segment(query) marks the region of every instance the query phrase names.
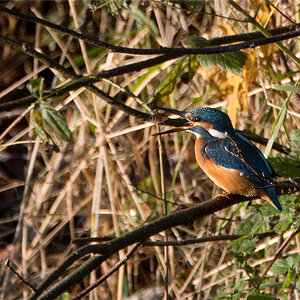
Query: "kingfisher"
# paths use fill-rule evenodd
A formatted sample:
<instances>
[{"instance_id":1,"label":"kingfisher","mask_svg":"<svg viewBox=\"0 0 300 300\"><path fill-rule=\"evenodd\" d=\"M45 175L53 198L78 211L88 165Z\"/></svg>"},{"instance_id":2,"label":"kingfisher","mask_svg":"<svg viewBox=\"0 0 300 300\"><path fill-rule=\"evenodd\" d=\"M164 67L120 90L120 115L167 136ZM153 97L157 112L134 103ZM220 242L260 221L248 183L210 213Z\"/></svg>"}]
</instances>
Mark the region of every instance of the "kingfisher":
<instances>
[{"instance_id":1,"label":"kingfisher","mask_svg":"<svg viewBox=\"0 0 300 300\"><path fill-rule=\"evenodd\" d=\"M154 134L159 135L181 131L187 131L192 133L196 136L195 147L196 160L201 168L214 183L230 194L238 194L246 196L259 196L268 202L281 212L282 208L275 191L275 183L274 178L278 176L272 167L267 161L261 152L256 146L243 136L234 130L229 116L225 113L217 109L208 107L203 107L187 111L182 111L166 108L157 108L159 109L182 117L185 121L182 127Z\"/></svg>"}]
</instances>

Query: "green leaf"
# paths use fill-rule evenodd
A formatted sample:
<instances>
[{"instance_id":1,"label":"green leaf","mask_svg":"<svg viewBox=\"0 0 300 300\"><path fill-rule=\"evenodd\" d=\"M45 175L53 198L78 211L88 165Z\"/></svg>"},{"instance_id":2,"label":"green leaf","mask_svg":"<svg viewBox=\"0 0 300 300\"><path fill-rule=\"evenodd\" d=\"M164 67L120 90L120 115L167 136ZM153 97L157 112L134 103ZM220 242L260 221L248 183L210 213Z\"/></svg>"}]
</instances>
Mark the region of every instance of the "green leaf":
<instances>
[{"instance_id":1,"label":"green leaf","mask_svg":"<svg viewBox=\"0 0 300 300\"><path fill-rule=\"evenodd\" d=\"M263 290L267 288L275 288L280 289L282 286L282 284L278 282L264 282L266 283L262 283L259 287L260 290Z\"/></svg>"},{"instance_id":2,"label":"green leaf","mask_svg":"<svg viewBox=\"0 0 300 300\"><path fill-rule=\"evenodd\" d=\"M165 2L170 2L176 4L181 4L186 5L195 6L205 3L206 0L168 0Z\"/></svg>"},{"instance_id":3,"label":"green leaf","mask_svg":"<svg viewBox=\"0 0 300 300\"><path fill-rule=\"evenodd\" d=\"M300 88L299 86L285 85L279 85L271 84L271 87L276 90L287 91L297 93L299 92Z\"/></svg>"},{"instance_id":4,"label":"green leaf","mask_svg":"<svg viewBox=\"0 0 300 300\"><path fill-rule=\"evenodd\" d=\"M290 135L291 140L290 143L292 153L299 159L300 159L300 129L296 129L292 131Z\"/></svg>"},{"instance_id":5,"label":"green leaf","mask_svg":"<svg viewBox=\"0 0 300 300\"><path fill-rule=\"evenodd\" d=\"M284 157L280 156L274 157L269 157L268 160L277 173L281 174L285 177L300 177L300 159L295 158L297 157L291 156L290 155Z\"/></svg>"},{"instance_id":6,"label":"green leaf","mask_svg":"<svg viewBox=\"0 0 300 300\"><path fill-rule=\"evenodd\" d=\"M154 37L157 37L159 35L159 31L153 19L147 17L145 13L134 5L130 5L130 8L132 16L133 16L137 23L150 29L151 33Z\"/></svg>"},{"instance_id":7,"label":"green leaf","mask_svg":"<svg viewBox=\"0 0 300 300\"><path fill-rule=\"evenodd\" d=\"M195 55L191 55L190 57L189 55L188 70L188 71L181 75L181 81L187 84L191 81L196 71L198 66L199 66L199 62L197 56Z\"/></svg>"},{"instance_id":8,"label":"green leaf","mask_svg":"<svg viewBox=\"0 0 300 300\"><path fill-rule=\"evenodd\" d=\"M254 253L255 247L256 244L258 240L256 237L254 238L251 236L244 236L234 241L230 242L228 246L227 245L228 249L232 249L236 251L235 256L236 262L239 268L242 268L247 270L252 273L253 271L254 273L254 269L250 267L247 263L247 259Z\"/></svg>"},{"instance_id":9,"label":"green leaf","mask_svg":"<svg viewBox=\"0 0 300 300\"><path fill-rule=\"evenodd\" d=\"M59 112L55 110L52 106L47 103L43 101L40 101L39 106L41 114L43 124L48 127L51 131L53 131L62 139L66 141L70 141L71 133L66 123L66 122Z\"/></svg>"},{"instance_id":10,"label":"green leaf","mask_svg":"<svg viewBox=\"0 0 300 300\"><path fill-rule=\"evenodd\" d=\"M297 280L296 287L297 290L300 291L300 280Z\"/></svg>"},{"instance_id":11,"label":"green leaf","mask_svg":"<svg viewBox=\"0 0 300 300\"><path fill-rule=\"evenodd\" d=\"M247 57L247 56L244 52L240 51L234 51L236 52L232 52L217 54L201 55L200 58L200 64L204 67L208 69L212 66L216 66L220 67L223 71L228 70L240 76L242 76L242 69L245 64Z\"/></svg>"},{"instance_id":12,"label":"green leaf","mask_svg":"<svg viewBox=\"0 0 300 300\"><path fill-rule=\"evenodd\" d=\"M293 223L293 219L292 216L288 215L281 217L280 222L274 226L274 228L275 232L280 234L290 229Z\"/></svg>"},{"instance_id":13,"label":"green leaf","mask_svg":"<svg viewBox=\"0 0 300 300\"><path fill-rule=\"evenodd\" d=\"M43 94L44 88L44 79L45 78L41 77L34 80L28 82L26 86L26 87L33 96L38 99L41 99Z\"/></svg>"},{"instance_id":14,"label":"green leaf","mask_svg":"<svg viewBox=\"0 0 300 300\"><path fill-rule=\"evenodd\" d=\"M176 82L177 79L182 72L183 70L182 63L186 60L185 56L176 66L172 68L172 69L165 77L159 85L157 89L156 93L154 96L154 100L156 100L160 99L165 102L167 96L173 92Z\"/></svg>"},{"instance_id":15,"label":"green leaf","mask_svg":"<svg viewBox=\"0 0 300 300\"><path fill-rule=\"evenodd\" d=\"M300 72L299 70L297 71L291 72L287 74L281 74L273 78L272 77L271 83L273 83L273 82L282 80L282 79L291 77L299 73Z\"/></svg>"},{"instance_id":16,"label":"green leaf","mask_svg":"<svg viewBox=\"0 0 300 300\"><path fill-rule=\"evenodd\" d=\"M288 272L285 280L282 286L282 287L281 291L282 290L286 288L290 288L289 287L291 283L295 278L296 276L296 272L293 270L292 270Z\"/></svg>"},{"instance_id":17,"label":"green leaf","mask_svg":"<svg viewBox=\"0 0 300 300\"><path fill-rule=\"evenodd\" d=\"M294 270L294 271L298 270L298 266L300 261L300 255L296 255L298 256L288 256L286 259L286 261L290 268L290 270Z\"/></svg>"},{"instance_id":18,"label":"green leaf","mask_svg":"<svg viewBox=\"0 0 300 300\"><path fill-rule=\"evenodd\" d=\"M293 265L295 270L299 269L298 268L298 266L300 262L300 255L297 255L294 260L294 265Z\"/></svg>"},{"instance_id":19,"label":"green leaf","mask_svg":"<svg viewBox=\"0 0 300 300\"><path fill-rule=\"evenodd\" d=\"M33 120L34 129L36 133L41 139L42 140L44 141L48 139L48 134L46 132L40 125L34 117Z\"/></svg>"},{"instance_id":20,"label":"green leaf","mask_svg":"<svg viewBox=\"0 0 300 300\"><path fill-rule=\"evenodd\" d=\"M209 41L203 37L199 36L189 36L185 40L181 41L185 48L201 48L208 47L209 45Z\"/></svg>"},{"instance_id":21,"label":"green leaf","mask_svg":"<svg viewBox=\"0 0 300 300\"><path fill-rule=\"evenodd\" d=\"M298 220L295 225L295 226L293 227L298 228L300 227L300 218L298 218Z\"/></svg>"},{"instance_id":22,"label":"green leaf","mask_svg":"<svg viewBox=\"0 0 300 300\"><path fill-rule=\"evenodd\" d=\"M289 256L288 256L286 260L287 260L287 263L290 267L291 268L293 269L295 266L295 257Z\"/></svg>"},{"instance_id":23,"label":"green leaf","mask_svg":"<svg viewBox=\"0 0 300 300\"><path fill-rule=\"evenodd\" d=\"M69 300L70 298L70 294L66 292L62 294L58 297L58 300Z\"/></svg>"},{"instance_id":24,"label":"green leaf","mask_svg":"<svg viewBox=\"0 0 300 300\"><path fill-rule=\"evenodd\" d=\"M288 108L289 104L289 101L291 94L290 94L282 106L282 107L274 123L272 130L272 134L269 140L265 150L264 155L267 158L272 148L274 142L278 134L280 128L283 124L286 118Z\"/></svg>"},{"instance_id":25,"label":"green leaf","mask_svg":"<svg viewBox=\"0 0 300 300\"><path fill-rule=\"evenodd\" d=\"M273 300L277 298L275 298L271 295L262 293L254 292L256 293L253 293L247 296L246 300Z\"/></svg>"},{"instance_id":26,"label":"green leaf","mask_svg":"<svg viewBox=\"0 0 300 300\"><path fill-rule=\"evenodd\" d=\"M267 231L268 229L269 231L269 226L265 219L259 214L257 212L256 214L252 214L250 215L245 219L242 222L238 227L237 232L237 234L251 234L262 233Z\"/></svg>"},{"instance_id":27,"label":"green leaf","mask_svg":"<svg viewBox=\"0 0 300 300\"><path fill-rule=\"evenodd\" d=\"M253 209L257 209L257 211L259 211L263 217L274 217L275 215L279 215L279 211L275 208L267 203L262 204L264 205L256 204L252 205ZM268 219L265 218L267 224L269 224L269 223Z\"/></svg>"},{"instance_id":28,"label":"green leaf","mask_svg":"<svg viewBox=\"0 0 300 300\"><path fill-rule=\"evenodd\" d=\"M277 275L279 275L287 273L289 271L290 267L285 258L280 259L276 260L272 267L271 266L271 271L273 272Z\"/></svg>"},{"instance_id":29,"label":"green leaf","mask_svg":"<svg viewBox=\"0 0 300 300\"><path fill-rule=\"evenodd\" d=\"M227 246L227 249L239 249L239 247L241 244L242 243L248 238L247 236L243 236L239 238L230 242Z\"/></svg>"},{"instance_id":30,"label":"green leaf","mask_svg":"<svg viewBox=\"0 0 300 300\"><path fill-rule=\"evenodd\" d=\"M248 285L248 282L243 278L242 278L238 280L235 284L233 288L235 290L239 290L244 289L244 287Z\"/></svg>"},{"instance_id":31,"label":"green leaf","mask_svg":"<svg viewBox=\"0 0 300 300\"><path fill-rule=\"evenodd\" d=\"M120 9L124 8L128 8L127 1L125 0L87 0L86 2L88 3L92 10L94 10L94 11L98 9L104 8L107 12L111 13L115 13L119 11Z\"/></svg>"}]
</instances>

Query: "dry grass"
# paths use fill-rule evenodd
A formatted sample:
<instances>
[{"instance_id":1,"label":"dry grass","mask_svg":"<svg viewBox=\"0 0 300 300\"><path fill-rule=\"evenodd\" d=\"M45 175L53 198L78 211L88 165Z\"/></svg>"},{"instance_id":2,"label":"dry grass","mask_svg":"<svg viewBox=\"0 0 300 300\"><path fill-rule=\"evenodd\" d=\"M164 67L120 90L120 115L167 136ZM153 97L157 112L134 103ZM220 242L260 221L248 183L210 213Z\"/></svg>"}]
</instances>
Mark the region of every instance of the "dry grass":
<instances>
[{"instance_id":1,"label":"dry grass","mask_svg":"<svg viewBox=\"0 0 300 300\"><path fill-rule=\"evenodd\" d=\"M70 242L74 238L111 235L118 236L172 211L180 209L180 205L191 206L214 196L216 189L199 168L195 168L193 140L188 134L175 134L162 137L161 141L151 135L159 129L151 123L142 122L111 106L84 87L71 92L64 98L51 99L53 106L63 114L72 133L72 142L58 142L61 152L57 153L48 149L47 145L35 136L31 119L33 106L15 109L0 114L1 134L1 211L2 263L9 257L20 274L35 286L80 246ZM194 299L200 290L202 300L215 298L219 290L229 291L240 278L248 279L248 275L236 266L233 253L227 249L228 242L214 242L195 245L164 248L160 247L143 247L136 252L128 263L92 293L89 299L121 299L141 291L140 299L153 299L146 292L163 294L165 270L169 270L169 293L173 299ZM209 70L199 67L191 82L187 84L177 79L175 90L163 105L180 109L203 106L218 107L228 112L238 129L247 128L262 136L270 137L272 125L287 94L270 89L270 79L287 71L276 46L265 46L260 48L248 50L249 57L243 78L228 72L221 72L216 66ZM103 10L97 10L81 31L112 43L137 48L166 47L179 47L184 38L191 35L200 35L209 38L252 31L252 24L236 22L228 18L244 19L225 1L216 0L194 7L155 1L142 3L137 11L125 9L113 15ZM34 44L35 49L55 58L78 73L92 74L149 58L145 55L137 56L108 52L43 27L1 15L0 24L1 34ZM37 61L7 46L1 46L0 96L5 101L27 96L25 85L29 80L43 76L48 89L63 85L69 80L55 70L47 68ZM133 108L147 111L147 104L166 74L179 59L152 68L100 81L96 86L113 97L117 97ZM181 239L221 234L234 234L237 226L246 216L247 206L234 207L200 221L191 226L172 228L168 233L168 239ZM77 28L82 21L84 8L81 1L61 1L58 15L55 1L35 1L10 3L13 9ZM27 299L31 291L2 264L0 291L3 299ZM282 242L280 235L259 242L248 264L258 267L258 273L262 273ZM268 28L290 25L290 21L264 3L258 13L258 21ZM73 295L113 267L127 252L122 251L106 262L81 284L71 288L69 292ZM285 125L287 132L300 126L298 99L292 99ZM275 1L281 11L294 20L296 4ZM285 253L300 253L299 237L292 240ZM243 5L253 14L258 1L244 1ZM287 137L282 127L278 136L279 142L287 146ZM283 43L296 54L297 39ZM123 89L131 91L138 99L125 95ZM161 233L152 240L165 240L165 233ZM296 64L288 60L291 71L297 70ZM165 204L159 197L167 199L174 204ZM91 56L91 50L98 51L97 55ZM292 233L286 232L283 241Z\"/></svg>"}]
</instances>

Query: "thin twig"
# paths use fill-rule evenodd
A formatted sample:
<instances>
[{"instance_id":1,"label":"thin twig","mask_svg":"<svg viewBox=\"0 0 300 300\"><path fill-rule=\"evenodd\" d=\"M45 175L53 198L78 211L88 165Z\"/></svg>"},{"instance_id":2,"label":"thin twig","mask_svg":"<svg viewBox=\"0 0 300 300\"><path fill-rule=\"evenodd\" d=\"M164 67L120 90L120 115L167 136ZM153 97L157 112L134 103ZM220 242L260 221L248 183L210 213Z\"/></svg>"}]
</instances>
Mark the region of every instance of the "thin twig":
<instances>
[{"instance_id":1,"label":"thin twig","mask_svg":"<svg viewBox=\"0 0 300 300\"><path fill-rule=\"evenodd\" d=\"M119 269L120 269L121 266L125 264L138 248L142 246L140 243L137 243L133 245L133 246L130 250L114 267L108 272L102 276L97 280L92 285L85 289L77 295L76 296L71 298L71 300L79 300L106 280Z\"/></svg>"},{"instance_id":2,"label":"thin twig","mask_svg":"<svg viewBox=\"0 0 300 300\"><path fill-rule=\"evenodd\" d=\"M261 284L263 280L274 263L280 256L285 248L286 248L294 237L300 232L300 228L297 228L290 236L282 245L272 260L269 264L265 271L261 277L257 284L256 289L259 289L259 287Z\"/></svg>"},{"instance_id":3,"label":"thin twig","mask_svg":"<svg viewBox=\"0 0 300 300\"><path fill-rule=\"evenodd\" d=\"M217 236L211 236L199 238L186 239L182 240L170 241L149 241L142 242L140 243L144 246L179 246L197 244L209 242L215 242L222 241L235 240L246 236L244 235L219 235ZM74 243L81 243L104 242L112 240L116 237L110 236L106 236L104 237L96 237L92 238L90 237L82 238L78 238L71 241ZM269 237L277 234L274 230L269 232L261 233L257 234L254 234L253 237L257 237L261 239L267 237Z\"/></svg>"},{"instance_id":4,"label":"thin twig","mask_svg":"<svg viewBox=\"0 0 300 300\"><path fill-rule=\"evenodd\" d=\"M36 292L36 287L35 287L21 276L11 265L11 263L10 259L7 259L5 263L5 266L9 268L9 270L17 276L21 281L22 282L29 287L32 291Z\"/></svg>"}]
</instances>

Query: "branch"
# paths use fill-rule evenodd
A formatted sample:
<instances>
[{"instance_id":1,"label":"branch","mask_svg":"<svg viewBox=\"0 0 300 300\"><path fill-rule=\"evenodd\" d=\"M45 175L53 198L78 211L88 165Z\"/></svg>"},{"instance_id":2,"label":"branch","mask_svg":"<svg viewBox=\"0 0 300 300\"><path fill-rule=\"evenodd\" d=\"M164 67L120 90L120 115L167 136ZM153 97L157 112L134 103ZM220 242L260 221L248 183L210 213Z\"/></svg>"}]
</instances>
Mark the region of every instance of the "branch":
<instances>
[{"instance_id":1,"label":"branch","mask_svg":"<svg viewBox=\"0 0 300 300\"><path fill-rule=\"evenodd\" d=\"M5 8L7 7L0 6L0 11L6 14L12 15L18 18L31 22L38 23L56 30L62 32L82 40L88 43L96 45L107 49L113 52L125 53L129 54L140 55L165 54L185 55L190 54L214 54L230 52L249 48L253 48L264 45L296 37L300 35L300 29L295 29L294 31L266 38L262 38L254 41L249 41L237 44L227 46L219 47L213 47L197 49L193 48L171 48L163 47L156 49L140 49L130 48L119 46L113 45L96 39L80 33L58 25L31 15L27 15Z\"/></svg>"},{"instance_id":2,"label":"branch","mask_svg":"<svg viewBox=\"0 0 300 300\"><path fill-rule=\"evenodd\" d=\"M75 283L79 282L101 263L112 255L125 248L133 244L146 241L152 236L172 227L184 224L191 224L197 219L209 215L232 205L248 200L249 198L237 195L233 195L229 200L227 197L220 197L204 202L197 206L179 211L179 212L163 217L108 242L103 244L94 244L82 247L69 257L43 282L39 285L35 294L29 300L42 299L54 299L68 288ZM80 258L90 253L101 254L92 257L87 261L77 270L65 277L52 287L43 295L39 297L52 282L58 278L66 268L67 268Z\"/></svg>"},{"instance_id":3,"label":"branch","mask_svg":"<svg viewBox=\"0 0 300 300\"><path fill-rule=\"evenodd\" d=\"M36 292L36 290L35 286L31 284L28 280L26 280L13 268L11 264L11 260L9 259L8 258L5 262L5 266L20 279L20 281L30 288L32 291Z\"/></svg>"},{"instance_id":4,"label":"branch","mask_svg":"<svg viewBox=\"0 0 300 300\"><path fill-rule=\"evenodd\" d=\"M163 241L159 240L155 241L151 241L149 240L141 243L142 246L180 246L187 245L204 243L208 242L229 241L238 239L245 236L246 235L219 235L215 236L210 236L199 238L195 238L180 240ZM88 243L108 241L112 240L116 237L108 236L104 236L106 237L94 237L78 238L71 241L74 243ZM256 234L253 236L261 239L267 237L273 236L277 234L274 230L269 232L268 232Z\"/></svg>"},{"instance_id":5,"label":"branch","mask_svg":"<svg viewBox=\"0 0 300 300\"><path fill-rule=\"evenodd\" d=\"M98 74L89 76L78 75L78 80L68 83L63 86L44 93L44 99L46 99L55 96L60 96L84 86L90 85L97 82L103 78L109 78L115 76L123 75L123 74L141 70L164 62L178 57L178 55L164 55L143 61L126 65L112 69L99 72ZM30 96L23 98L19 99L0 104L0 111L9 111L15 108L22 106L28 105L36 101L36 98ZM36 51L40 57L42 54L27 46L27 50L28 49L32 50L29 52L25 52L23 48L20 47L20 42L15 40L9 39L5 37L0 36L0 42L4 43L5 40L10 40L9 44L18 50L23 52L38 59L38 55L34 56ZM147 116L149 117L142 119L145 120L151 116ZM15 41L15 45L13 45ZM46 64L47 66L50 64Z\"/></svg>"},{"instance_id":6,"label":"branch","mask_svg":"<svg viewBox=\"0 0 300 300\"><path fill-rule=\"evenodd\" d=\"M50 68L52 68L56 70L66 77L73 79L77 81L80 80L84 81L85 77L76 74L72 71L59 64L55 61L48 57L38 52L26 44L19 41L4 37L0 35L0 43L5 43L9 45L15 49L23 52L39 60L44 64ZM89 85L89 84L85 82L86 88L90 91L98 96L107 102L111 105L115 106L127 113L141 119L147 119L150 115L132 108L105 93L93 85ZM27 102L31 101L34 102L36 101L36 98L32 97L31 98L27 98ZM45 94L44 99L49 98L51 94ZM6 102L5 107L10 107ZM24 104L24 97L22 101Z\"/></svg>"},{"instance_id":7,"label":"branch","mask_svg":"<svg viewBox=\"0 0 300 300\"><path fill-rule=\"evenodd\" d=\"M264 279L271 268L272 266L278 258L279 258L283 251L290 243L294 238L300 231L300 228L296 228L298 229L295 229L288 239L283 243L272 260L269 264L265 271L259 280L256 287L258 290L259 288L262 283L263 279Z\"/></svg>"},{"instance_id":8,"label":"branch","mask_svg":"<svg viewBox=\"0 0 300 300\"><path fill-rule=\"evenodd\" d=\"M63 94L72 90L85 86L92 92L97 95L110 104L118 108L131 115L144 121L151 120L152 119L152 115L139 111L128 106L100 90L92 84L98 81L102 78L106 78L121 75L125 73L142 70L143 69L177 57L176 55L163 55L155 58L132 64L100 72L96 75L90 76L77 75L72 71L59 64L52 59L28 46L28 45L19 41L5 37L0 35L0 43L8 44L13 48L37 59L50 68L53 68L62 74L66 77L74 79L74 82L68 83L64 86L53 90L50 92L45 92L43 96L46 99ZM28 105L36 101L36 97L30 96L24 98L6 103L0 104L0 111L6 111L21 106ZM241 131L238 130L241 134L250 139L261 144L266 145L268 141L267 139L245 130ZM185 121L178 119L169 119L169 118L162 123L165 125L182 127ZM291 150L275 142L272 148L282 153L288 154Z\"/></svg>"},{"instance_id":9,"label":"branch","mask_svg":"<svg viewBox=\"0 0 300 300\"><path fill-rule=\"evenodd\" d=\"M142 246L140 243L136 243L131 249L115 266L107 273L102 276L97 280L95 281L96 282L84 290L74 297L71 298L71 300L76 300L80 299L102 283L103 282L106 280L120 268L121 266L125 264L138 248Z\"/></svg>"},{"instance_id":10,"label":"branch","mask_svg":"<svg viewBox=\"0 0 300 300\"><path fill-rule=\"evenodd\" d=\"M257 199L257 197L247 197L239 195L230 195L226 196L219 196L211 200L204 202L197 206L179 211L175 213L161 218L134 230L117 238L102 244L95 244L84 246L70 256L43 282L39 285L35 294L29 300L40 299L52 299L58 296L72 285L79 282L100 264L108 258L122 249L136 243L143 243L152 236L170 228L175 226L191 224L197 219L202 218L216 212L241 202ZM42 295L43 292L69 267L77 260L91 253L98 254L92 257L79 268L61 280ZM279 183L275 186L278 194L300 191L300 180L295 184L288 181Z\"/></svg>"}]
</instances>

